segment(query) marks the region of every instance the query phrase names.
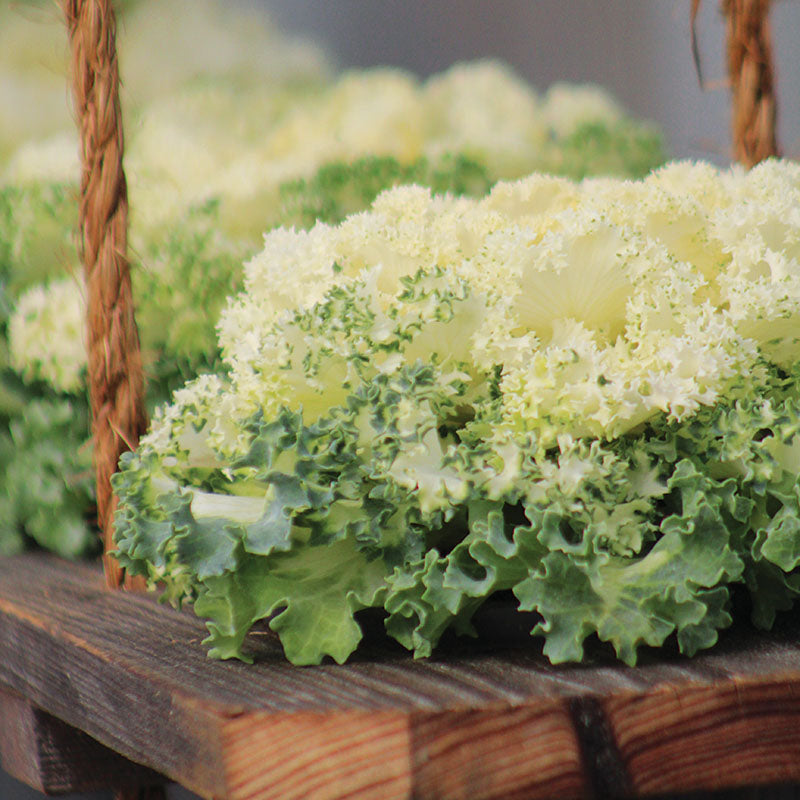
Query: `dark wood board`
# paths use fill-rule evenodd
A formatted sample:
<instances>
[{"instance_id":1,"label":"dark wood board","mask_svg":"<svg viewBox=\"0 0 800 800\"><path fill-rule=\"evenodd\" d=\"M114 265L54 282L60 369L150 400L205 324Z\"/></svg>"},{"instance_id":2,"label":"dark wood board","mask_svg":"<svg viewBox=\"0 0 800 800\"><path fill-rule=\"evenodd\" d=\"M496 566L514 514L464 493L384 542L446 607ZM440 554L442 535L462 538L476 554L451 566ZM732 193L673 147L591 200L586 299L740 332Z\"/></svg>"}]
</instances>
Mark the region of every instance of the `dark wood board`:
<instances>
[{"instance_id":1,"label":"dark wood board","mask_svg":"<svg viewBox=\"0 0 800 800\"><path fill-rule=\"evenodd\" d=\"M42 792L51 795L109 789L135 796L140 793L141 787L153 787L163 783L163 779L152 771L128 760L101 745L91 737L43 711L12 691L0 687L0 761L4 770L17 779Z\"/></svg>"},{"instance_id":2,"label":"dark wood board","mask_svg":"<svg viewBox=\"0 0 800 800\"><path fill-rule=\"evenodd\" d=\"M519 637L514 616L488 621L496 634L491 643L451 645L437 658L415 661L401 650L374 637L351 664L296 668L284 662L278 642L267 632L250 637L257 664L209 661L201 644L206 628L191 614L160 606L149 597L107 591L97 570L37 554L0 559L0 682L30 702L133 761L145 765L208 798L247 800L306 798L416 798L457 799L640 796L800 781L800 623L790 619L768 636L748 629L729 632L717 648L690 661L670 654L648 656L644 665L631 669L599 656L587 665L554 667L541 657L538 641Z\"/></svg>"}]
</instances>

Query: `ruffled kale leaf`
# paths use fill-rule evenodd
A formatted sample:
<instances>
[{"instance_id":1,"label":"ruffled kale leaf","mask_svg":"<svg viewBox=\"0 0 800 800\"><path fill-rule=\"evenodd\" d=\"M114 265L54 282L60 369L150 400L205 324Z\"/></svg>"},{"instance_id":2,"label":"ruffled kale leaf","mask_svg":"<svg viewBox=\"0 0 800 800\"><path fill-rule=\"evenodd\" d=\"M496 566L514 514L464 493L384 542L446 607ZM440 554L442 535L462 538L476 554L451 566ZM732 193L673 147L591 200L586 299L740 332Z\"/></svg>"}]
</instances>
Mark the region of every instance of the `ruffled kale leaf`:
<instances>
[{"instance_id":1,"label":"ruffled kale leaf","mask_svg":"<svg viewBox=\"0 0 800 800\"><path fill-rule=\"evenodd\" d=\"M239 657L248 660L241 648L244 636L256 621L270 617L270 626L279 636L288 659L297 664L318 664L326 654L342 664L357 646L362 637L361 628L354 618L354 613L373 604L384 583L387 568L381 559L370 560L357 547L351 537L325 545L298 545L289 552L266 557L243 556L234 571L206 579L199 587L195 608L197 613L208 618L210 655L219 658Z\"/></svg>"}]
</instances>

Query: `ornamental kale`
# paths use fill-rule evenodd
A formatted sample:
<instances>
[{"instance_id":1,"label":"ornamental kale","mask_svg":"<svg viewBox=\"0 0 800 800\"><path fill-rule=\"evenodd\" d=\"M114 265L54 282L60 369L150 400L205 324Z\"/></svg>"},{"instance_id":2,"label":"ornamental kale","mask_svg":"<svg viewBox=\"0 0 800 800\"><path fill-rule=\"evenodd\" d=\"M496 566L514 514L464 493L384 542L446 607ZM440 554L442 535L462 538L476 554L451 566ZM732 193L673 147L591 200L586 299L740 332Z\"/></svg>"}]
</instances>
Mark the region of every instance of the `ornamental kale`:
<instances>
[{"instance_id":1,"label":"ornamental kale","mask_svg":"<svg viewBox=\"0 0 800 800\"><path fill-rule=\"evenodd\" d=\"M800 167L774 160L747 172L676 162L637 182L590 178L579 184L543 175L498 185L482 200L433 195L420 187L401 187L380 194L369 211L304 231L278 229L266 236L264 251L246 264L243 291L228 303L217 329L226 371L192 380L159 412L138 451L125 456L114 486L120 497L116 538L120 563L208 619L211 656L248 658L246 634L258 620L268 620L294 664L346 659L362 637L355 613L368 606L384 609L386 631L418 656L429 655L446 629L470 634L474 612L495 592L506 592L540 618L533 630L551 661L580 660L588 636L607 641L625 663L635 663L641 645L658 646L673 636L683 654L709 647L732 621L734 588L750 591L753 622L765 627L800 594Z\"/></svg>"}]
</instances>

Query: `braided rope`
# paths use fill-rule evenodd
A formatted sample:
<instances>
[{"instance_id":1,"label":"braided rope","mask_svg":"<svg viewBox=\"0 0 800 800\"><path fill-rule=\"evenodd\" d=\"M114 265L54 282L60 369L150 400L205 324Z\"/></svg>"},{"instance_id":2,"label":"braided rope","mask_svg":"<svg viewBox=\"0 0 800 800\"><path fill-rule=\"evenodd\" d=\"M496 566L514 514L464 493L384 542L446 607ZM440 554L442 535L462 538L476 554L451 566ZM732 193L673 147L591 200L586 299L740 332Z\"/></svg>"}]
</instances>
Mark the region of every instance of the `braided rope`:
<instances>
[{"instance_id":1,"label":"braided rope","mask_svg":"<svg viewBox=\"0 0 800 800\"><path fill-rule=\"evenodd\" d=\"M112 524L116 501L111 490L110 477L116 471L120 454L135 446L146 425L143 397L143 377L138 336L134 318L130 274L127 259L127 188L122 166L123 142L115 36L115 19L110 0L62 0L72 48L73 90L81 137L82 176L81 180L80 243L88 292L88 368L89 394L92 409L98 516L106 554L112 547ZM103 555L107 585L118 588L123 581L122 570L110 556Z\"/></svg>"},{"instance_id":2,"label":"braided rope","mask_svg":"<svg viewBox=\"0 0 800 800\"><path fill-rule=\"evenodd\" d=\"M727 43L728 67L733 93L733 114L732 127L735 158L749 168L763 159L779 154L776 137L776 106L774 76L769 18L770 0L723 0L723 10L727 19Z\"/></svg>"}]
</instances>

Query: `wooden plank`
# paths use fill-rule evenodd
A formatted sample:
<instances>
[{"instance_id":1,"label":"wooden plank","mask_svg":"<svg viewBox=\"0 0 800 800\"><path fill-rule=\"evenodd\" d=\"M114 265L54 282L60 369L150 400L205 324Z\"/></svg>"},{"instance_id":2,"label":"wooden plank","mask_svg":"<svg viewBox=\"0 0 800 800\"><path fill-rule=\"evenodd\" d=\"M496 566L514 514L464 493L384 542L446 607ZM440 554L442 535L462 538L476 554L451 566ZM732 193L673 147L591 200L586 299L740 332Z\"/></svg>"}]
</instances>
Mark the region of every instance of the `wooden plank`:
<instances>
[{"instance_id":1,"label":"wooden plank","mask_svg":"<svg viewBox=\"0 0 800 800\"><path fill-rule=\"evenodd\" d=\"M0 687L0 761L4 770L17 779L47 794L59 794L107 789L122 789L133 795L142 787L149 787L163 783L163 778L149 769L133 763L101 745L86 734L36 708L23 698L15 693Z\"/></svg>"},{"instance_id":2,"label":"wooden plank","mask_svg":"<svg viewBox=\"0 0 800 800\"><path fill-rule=\"evenodd\" d=\"M368 634L365 648L351 664L301 668L286 664L273 634L263 631L249 637L256 665L209 661L201 644L205 626L192 615L157 605L151 598L105 591L98 571L48 557L27 555L0 560L0 683L135 762L145 764L206 797L248 800L271 798L485 798L631 796L800 781L800 620L790 620L770 636L746 630L728 632L715 650L690 661L668 653L646 658L642 667L626 668L596 652L590 665L554 667L541 658L539 642L520 636L520 615L488 611L489 640L449 645L444 655L415 662L400 648Z\"/></svg>"},{"instance_id":3,"label":"wooden plank","mask_svg":"<svg viewBox=\"0 0 800 800\"><path fill-rule=\"evenodd\" d=\"M693 788L712 791L728 788L730 775L746 774L751 784L766 784L784 781L800 782L800 682L769 678L765 676L734 679L714 686L687 686L677 690L668 686L647 696L610 699L605 705L621 750L625 754L636 794L683 791L684 771L691 770Z\"/></svg>"}]
</instances>

